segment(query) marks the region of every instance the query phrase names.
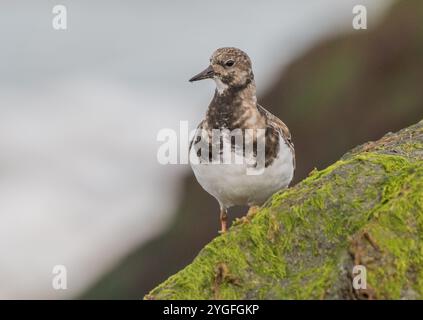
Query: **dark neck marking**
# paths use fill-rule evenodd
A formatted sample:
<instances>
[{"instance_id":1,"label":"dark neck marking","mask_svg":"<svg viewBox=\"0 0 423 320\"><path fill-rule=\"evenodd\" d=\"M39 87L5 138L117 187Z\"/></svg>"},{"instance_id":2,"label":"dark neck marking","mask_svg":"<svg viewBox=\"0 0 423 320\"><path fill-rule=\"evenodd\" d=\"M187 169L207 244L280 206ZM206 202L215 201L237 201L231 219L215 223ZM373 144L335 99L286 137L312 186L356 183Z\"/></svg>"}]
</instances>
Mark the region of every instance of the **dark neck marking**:
<instances>
[{"instance_id":1,"label":"dark neck marking","mask_svg":"<svg viewBox=\"0 0 423 320\"><path fill-rule=\"evenodd\" d=\"M243 123L239 121L243 116L247 115L259 114L256 103L256 90L254 81L250 80L241 87L236 87L230 86L220 94L217 89L207 111L207 124L209 128L215 129L226 128L230 130L237 128L243 128Z\"/></svg>"}]
</instances>

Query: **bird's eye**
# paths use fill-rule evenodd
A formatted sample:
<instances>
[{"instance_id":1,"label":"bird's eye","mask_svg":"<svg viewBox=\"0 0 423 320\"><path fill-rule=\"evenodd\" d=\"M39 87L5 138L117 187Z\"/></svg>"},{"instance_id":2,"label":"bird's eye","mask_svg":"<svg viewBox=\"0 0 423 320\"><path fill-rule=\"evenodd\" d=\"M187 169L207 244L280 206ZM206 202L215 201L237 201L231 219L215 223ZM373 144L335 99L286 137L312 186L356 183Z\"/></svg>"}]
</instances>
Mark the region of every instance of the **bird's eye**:
<instances>
[{"instance_id":1,"label":"bird's eye","mask_svg":"<svg viewBox=\"0 0 423 320\"><path fill-rule=\"evenodd\" d=\"M228 60L225 62L225 66L229 67L233 66L235 62L233 61L235 60L230 60L232 59Z\"/></svg>"}]
</instances>

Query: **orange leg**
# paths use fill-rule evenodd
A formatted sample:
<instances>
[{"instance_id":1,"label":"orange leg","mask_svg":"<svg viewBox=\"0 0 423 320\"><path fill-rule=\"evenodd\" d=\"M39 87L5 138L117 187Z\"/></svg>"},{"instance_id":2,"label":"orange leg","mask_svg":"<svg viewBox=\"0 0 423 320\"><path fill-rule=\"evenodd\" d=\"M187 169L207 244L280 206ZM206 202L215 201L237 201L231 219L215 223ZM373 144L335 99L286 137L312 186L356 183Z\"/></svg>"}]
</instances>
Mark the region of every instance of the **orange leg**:
<instances>
[{"instance_id":1,"label":"orange leg","mask_svg":"<svg viewBox=\"0 0 423 320\"><path fill-rule=\"evenodd\" d=\"M220 215L221 230L218 232L221 233L221 234L226 232L227 230L227 210L223 208L221 208Z\"/></svg>"}]
</instances>

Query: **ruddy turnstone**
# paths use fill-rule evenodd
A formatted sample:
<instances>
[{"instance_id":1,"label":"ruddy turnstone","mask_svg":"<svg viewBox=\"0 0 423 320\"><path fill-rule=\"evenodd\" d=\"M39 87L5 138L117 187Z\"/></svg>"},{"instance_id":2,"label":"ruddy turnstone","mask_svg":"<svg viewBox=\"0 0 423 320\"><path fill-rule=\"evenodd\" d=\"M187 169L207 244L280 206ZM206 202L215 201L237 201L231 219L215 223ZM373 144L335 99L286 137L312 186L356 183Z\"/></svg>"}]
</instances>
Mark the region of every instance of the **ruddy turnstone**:
<instances>
[{"instance_id":1,"label":"ruddy turnstone","mask_svg":"<svg viewBox=\"0 0 423 320\"><path fill-rule=\"evenodd\" d=\"M258 206L266 201L272 194L281 189L287 187L292 180L295 168L295 159L294 148L288 127L278 118L257 103L256 90L251 60L246 53L239 49L231 47L217 49L210 58L210 65L203 71L189 80L191 82L206 79L213 79L216 84L216 89L212 100L208 108L205 119L201 121L190 144L190 152L191 166L198 181L205 190L218 200L220 207L221 232L225 232L227 228L227 209L233 206L238 205ZM248 144L252 145L253 152L246 152ZM235 132L240 133L242 138L238 141ZM259 149L260 141L263 141L263 148ZM215 140L216 132L220 133L219 138ZM225 150L229 150L222 159ZM238 161L234 160L238 155Z\"/></svg>"}]
</instances>

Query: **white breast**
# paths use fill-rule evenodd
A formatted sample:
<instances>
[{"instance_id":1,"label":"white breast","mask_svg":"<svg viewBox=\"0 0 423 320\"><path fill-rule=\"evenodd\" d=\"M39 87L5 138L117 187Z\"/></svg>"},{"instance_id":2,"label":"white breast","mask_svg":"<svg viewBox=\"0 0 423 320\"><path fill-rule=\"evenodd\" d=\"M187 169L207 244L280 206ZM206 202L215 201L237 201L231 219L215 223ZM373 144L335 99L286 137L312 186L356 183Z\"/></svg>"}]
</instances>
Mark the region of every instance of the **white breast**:
<instances>
[{"instance_id":1,"label":"white breast","mask_svg":"<svg viewBox=\"0 0 423 320\"><path fill-rule=\"evenodd\" d=\"M277 191L288 186L292 179L294 171L292 151L285 143L281 136L279 152L275 160L259 174L255 175L247 174L247 169L252 170L245 164L217 164L203 163L195 164L191 163L191 166L198 181L203 188L217 199L223 208L228 208L235 205L256 205L261 204ZM194 147L190 152L192 157L196 157Z\"/></svg>"}]
</instances>

